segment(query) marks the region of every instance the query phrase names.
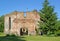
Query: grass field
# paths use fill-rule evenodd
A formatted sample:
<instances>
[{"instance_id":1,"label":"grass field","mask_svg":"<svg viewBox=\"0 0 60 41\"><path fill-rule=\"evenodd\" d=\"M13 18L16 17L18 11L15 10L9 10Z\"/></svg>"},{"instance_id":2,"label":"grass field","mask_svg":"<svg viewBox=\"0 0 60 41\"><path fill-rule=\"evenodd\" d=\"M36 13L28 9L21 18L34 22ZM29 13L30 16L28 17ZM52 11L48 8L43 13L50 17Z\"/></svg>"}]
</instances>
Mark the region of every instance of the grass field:
<instances>
[{"instance_id":1,"label":"grass field","mask_svg":"<svg viewBox=\"0 0 60 41\"><path fill-rule=\"evenodd\" d=\"M48 37L44 36L46 37L40 36L25 36L24 40L25 39L27 41L60 41L60 37Z\"/></svg>"},{"instance_id":2,"label":"grass field","mask_svg":"<svg viewBox=\"0 0 60 41\"><path fill-rule=\"evenodd\" d=\"M60 41L60 37L53 37L41 36L23 36L19 37L15 36L5 36L4 34L0 34L0 41Z\"/></svg>"}]
</instances>

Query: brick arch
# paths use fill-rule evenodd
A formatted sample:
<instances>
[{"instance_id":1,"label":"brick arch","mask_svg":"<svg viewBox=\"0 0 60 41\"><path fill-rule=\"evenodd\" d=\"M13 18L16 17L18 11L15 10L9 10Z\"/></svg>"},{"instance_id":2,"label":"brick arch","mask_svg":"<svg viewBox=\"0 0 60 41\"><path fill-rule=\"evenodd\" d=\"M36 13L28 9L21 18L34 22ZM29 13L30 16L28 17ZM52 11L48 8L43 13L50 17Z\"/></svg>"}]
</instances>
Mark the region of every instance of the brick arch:
<instances>
[{"instance_id":1,"label":"brick arch","mask_svg":"<svg viewBox=\"0 0 60 41\"><path fill-rule=\"evenodd\" d=\"M20 30L20 35L28 35L28 28L25 28L21 27Z\"/></svg>"}]
</instances>

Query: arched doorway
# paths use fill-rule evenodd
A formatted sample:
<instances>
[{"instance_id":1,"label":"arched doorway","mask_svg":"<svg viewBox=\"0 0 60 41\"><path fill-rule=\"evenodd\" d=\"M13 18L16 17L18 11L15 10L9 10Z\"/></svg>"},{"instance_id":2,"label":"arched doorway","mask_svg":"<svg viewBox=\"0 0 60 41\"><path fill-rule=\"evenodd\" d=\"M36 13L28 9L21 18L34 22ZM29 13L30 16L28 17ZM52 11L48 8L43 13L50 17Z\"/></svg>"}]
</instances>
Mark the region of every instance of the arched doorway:
<instances>
[{"instance_id":1,"label":"arched doorway","mask_svg":"<svg viewBox=\"0 0 60 41\"><path fill-rule=\"evenodd\" d=\"M28 35L28 29L26 28L20 28L20 35Z\"/></svg>"}]
</instances>

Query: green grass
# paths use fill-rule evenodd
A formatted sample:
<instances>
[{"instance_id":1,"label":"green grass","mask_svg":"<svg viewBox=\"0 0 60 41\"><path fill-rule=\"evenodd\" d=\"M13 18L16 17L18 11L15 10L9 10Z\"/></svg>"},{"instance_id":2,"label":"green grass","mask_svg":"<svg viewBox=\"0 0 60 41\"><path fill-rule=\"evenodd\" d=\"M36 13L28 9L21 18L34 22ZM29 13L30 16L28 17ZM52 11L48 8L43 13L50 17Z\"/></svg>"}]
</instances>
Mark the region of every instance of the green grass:
<instances>
[{"instance_id":1,"label":"green grass","mask_svg":"<svg viewBox=\"0 0 60 41\"><path fill-rule=\"evenodd\" d=\"M21 37L15 36L6 36L2 33L0 33L0 41L60 41L60 37L53 37L41 36L19 36Z\"/></svg>"},{"instance_id":2,"label":"green grass","mask_svg":"<svg viewBox=\"0 0 60 41\"><path fill-rule=\"evenodd\" d=\"M3 36L5 36L5 34L1 32L0 33L0 37Z\"/></svg>"},{"instance_id":3,"label":"green grass","mask_svg":"<svg viewBox=\"0 0 60 41\"><path fill-rule=\"evenodd\" d=\"M53 37L41 36L24 36L27 38L23 38L27 41L60 41L60 37Z\"/></svg>"}]
</instances>

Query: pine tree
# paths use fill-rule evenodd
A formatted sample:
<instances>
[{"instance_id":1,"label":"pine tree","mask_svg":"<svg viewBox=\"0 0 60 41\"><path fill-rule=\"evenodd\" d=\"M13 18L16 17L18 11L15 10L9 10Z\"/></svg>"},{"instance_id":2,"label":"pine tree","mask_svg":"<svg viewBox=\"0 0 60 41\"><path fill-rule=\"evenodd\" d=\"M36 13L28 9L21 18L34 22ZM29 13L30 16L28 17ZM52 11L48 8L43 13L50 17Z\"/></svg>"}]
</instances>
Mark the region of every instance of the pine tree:
<instances>
[{"instance_id":1,"label":"pine tree","mask_svg":"<svg viewBox=\"0 0 60 41\"><path fill-rule=\"evenodd\" d=\"M56 13L54 11L54 7L49 5L49 4L48 0L45 0L43 4L43 7L40 11L40 18L41 16L40 20L42 21L39 21L39 26L41 31L42 29L43 33L47 35L48 34L54 34L55 31L55 29L56 31L55 26L57 19Z\"/></svg>"}]
</instances>

